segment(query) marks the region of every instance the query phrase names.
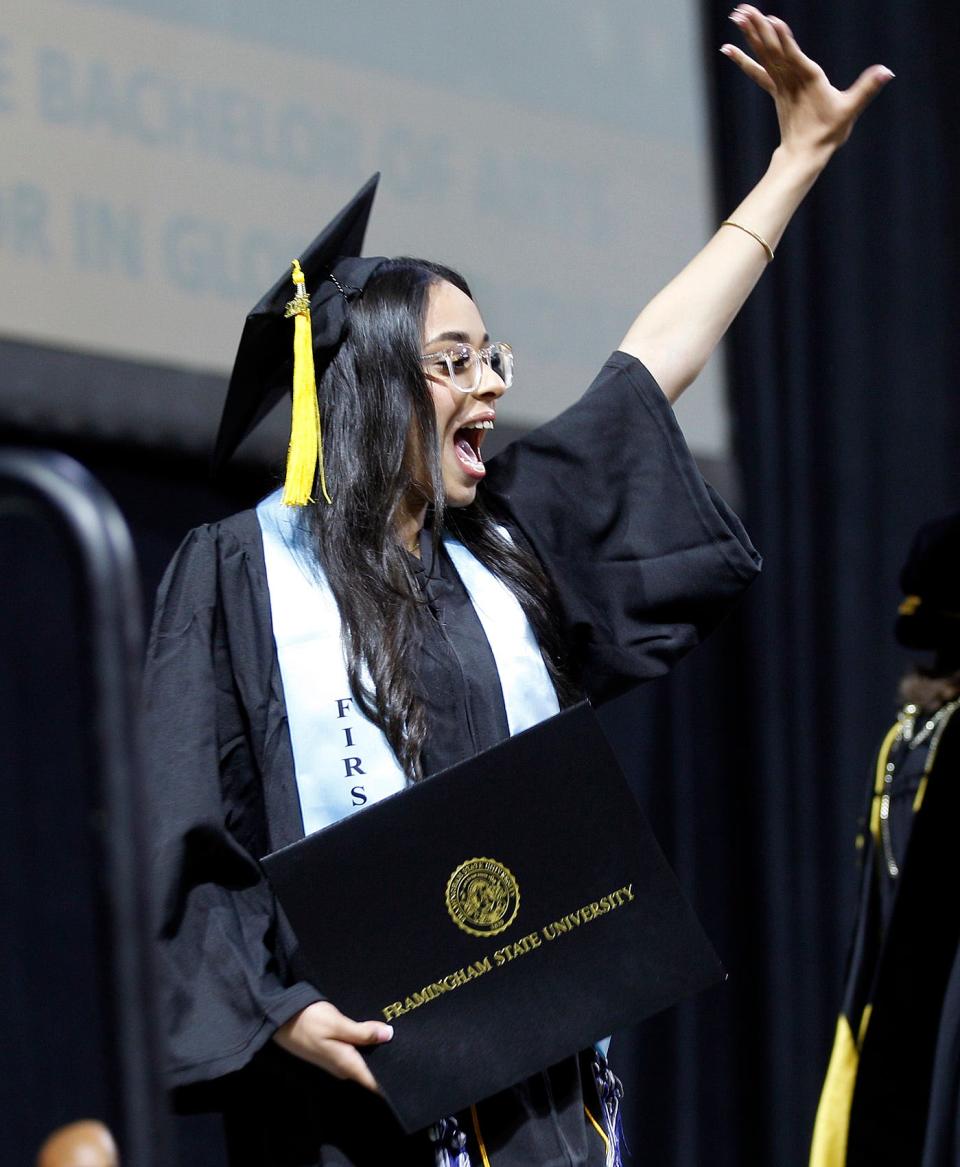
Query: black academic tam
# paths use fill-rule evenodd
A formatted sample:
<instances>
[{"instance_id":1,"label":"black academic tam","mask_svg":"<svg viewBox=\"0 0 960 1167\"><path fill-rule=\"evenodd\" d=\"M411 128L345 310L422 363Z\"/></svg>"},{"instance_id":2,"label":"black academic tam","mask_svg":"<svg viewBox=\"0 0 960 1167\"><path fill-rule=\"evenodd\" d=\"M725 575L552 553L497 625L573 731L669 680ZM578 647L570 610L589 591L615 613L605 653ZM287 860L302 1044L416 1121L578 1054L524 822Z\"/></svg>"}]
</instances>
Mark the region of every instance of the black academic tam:
<instances>
[{"instance_id":1,"label":"black academic tam","mask_svg":"<svg viewBox=\"0 0 960 1167\"><path fill-rule=\"evenodd\" d=\"M294 321L286 315L286 306L293 297L294 289L289 268L256 304L245 319L213 454L214 471L225 463L245 438L292 387ZM359 258L380 175L374 174L298 257L305 279L304 287L309 296L315 368L318 381L343 340L350 300L362 291L368 279L384 261L384 257Z\"/></svg>"}]
</instances>

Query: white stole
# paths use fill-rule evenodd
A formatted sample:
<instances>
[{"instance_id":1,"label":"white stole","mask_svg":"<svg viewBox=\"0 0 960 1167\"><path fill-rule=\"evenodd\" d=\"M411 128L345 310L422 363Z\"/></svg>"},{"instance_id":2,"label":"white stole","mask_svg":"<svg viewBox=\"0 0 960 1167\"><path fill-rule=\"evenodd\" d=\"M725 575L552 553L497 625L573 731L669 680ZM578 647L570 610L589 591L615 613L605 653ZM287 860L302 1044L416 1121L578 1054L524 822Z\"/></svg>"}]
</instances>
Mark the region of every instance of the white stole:
<instances>
[{"instance_id":1,"label":"white stole","mask_svg":"<svg viewBox=\"0 0 960 1167\"><path fill-rule=\"evenodd\" d=\"M406 778L383 732L361 713L349 690L338 608L321 568L298 550L298 532L306 523L302 511L282 505L278 490L256 507L263 542L274 637L278 654L305 833L309 834L405 787ZM500 678L510 733L515 734L559 712L557 697L532 630L514 594L457 541L444 539L444 545L469 595L491 647Z\"/></svg>"}]
</instances>

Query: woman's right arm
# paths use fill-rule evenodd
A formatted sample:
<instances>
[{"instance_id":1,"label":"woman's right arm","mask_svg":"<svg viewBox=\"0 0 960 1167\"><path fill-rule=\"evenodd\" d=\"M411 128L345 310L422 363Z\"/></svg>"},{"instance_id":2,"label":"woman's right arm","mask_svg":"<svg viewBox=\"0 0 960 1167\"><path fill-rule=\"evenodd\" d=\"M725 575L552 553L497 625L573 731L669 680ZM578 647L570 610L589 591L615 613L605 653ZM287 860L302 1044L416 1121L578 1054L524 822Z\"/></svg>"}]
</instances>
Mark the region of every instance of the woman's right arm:
<instances>
[{"instance_id":1,"label":"woman's right arm","mask_svg":"<svg viewBox=\"0 0 960 1167\"><path fill-rule=\"evenodd\" d=\"M801 51L785 21L765 15L749 4L739 4L730 17L743 33L756 60L731 44L721 49L752 80L773 99L780 127L780 142L763 177L728 218L743 229L724 225L691 261L639 314L619 347L640 360L653 375L671 402L696 378L762 274L770 257L759 237L775 250L792 216L837 149L847 140L859 115L893 75L885 66L872 65L845 92L833 87L821 68Z\"/></svg>"}]
</instances>

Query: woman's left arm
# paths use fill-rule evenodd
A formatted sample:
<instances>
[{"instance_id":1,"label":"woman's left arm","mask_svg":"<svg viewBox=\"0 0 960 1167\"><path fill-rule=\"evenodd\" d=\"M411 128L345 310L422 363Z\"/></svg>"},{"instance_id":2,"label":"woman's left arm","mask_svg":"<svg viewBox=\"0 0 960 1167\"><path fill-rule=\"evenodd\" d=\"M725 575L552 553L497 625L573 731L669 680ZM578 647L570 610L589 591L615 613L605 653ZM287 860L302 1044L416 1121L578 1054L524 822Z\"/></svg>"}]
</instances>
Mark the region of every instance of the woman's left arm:
<instances>
[{"instance_id":1,"label":"woman's left arm","mask_svg":"<svg viewBox=\"0 0 960 1167\"><path fill-rule=\"evenodd\" d=\"M791 217L838 147L848 138L858 117L893 74L883 65L870 66L846 92L832 86L821 68L801 52L787 23L742 4L730 16L743 32L756 60L731 44L720 49L774 100L782 138L763 177L729 218L742 228L723 226L679 274L639 313L619 348L639 359L652 373L671 402L696 378L769 262L766 249L757 236L775 249Z\"/></svg>"}]
</instances>

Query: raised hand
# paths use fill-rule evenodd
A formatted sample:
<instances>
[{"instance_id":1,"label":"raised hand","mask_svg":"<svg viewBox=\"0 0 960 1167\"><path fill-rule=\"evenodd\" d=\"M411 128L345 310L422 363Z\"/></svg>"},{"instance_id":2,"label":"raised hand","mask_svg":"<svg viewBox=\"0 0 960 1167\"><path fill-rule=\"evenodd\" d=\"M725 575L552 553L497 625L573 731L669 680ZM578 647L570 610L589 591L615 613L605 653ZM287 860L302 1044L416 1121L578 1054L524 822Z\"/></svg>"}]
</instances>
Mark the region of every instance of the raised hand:
<instances>
[{"instance_id":1,"label":"raised hand","mask_svg":"<svg viewBox=\"0 0 960 1167\"><path fill-rule=\"evenodd\" d=\"M737 64L745 74L773 98L780 127L782 145L786 151L834 150L848 138L859 115L894 75L884 65L871 65L847 90L840 90L832 85L821 67L801 51L789 26L778 17L765 15L752 5L740 4L729 17L742 32L756 59L732 44L724 44L720 50Z\"/></svg>"},{"instance_id":2,"label":"raised hand","mask_svg":"<svg viewBox=\"0 0 960 1167\"><path fill-rule=\"evenodd\" d=\"M741 29L756 59L730 43L720 49L774 100L782 138L760 180L732 212L706 246L640 311L619 347L643 362L655 377L671 402L695 379L771 259L788 222L837 149L848 137L858 117L894 74L881 64L869 67L848 90L837 90L819 66L801 51L785 21L766 16L750 4L740 4L730 18Z\"/></svg>"}]
</instances>

